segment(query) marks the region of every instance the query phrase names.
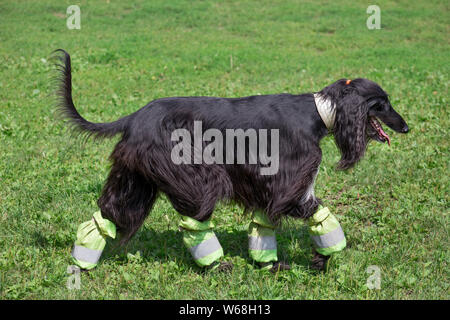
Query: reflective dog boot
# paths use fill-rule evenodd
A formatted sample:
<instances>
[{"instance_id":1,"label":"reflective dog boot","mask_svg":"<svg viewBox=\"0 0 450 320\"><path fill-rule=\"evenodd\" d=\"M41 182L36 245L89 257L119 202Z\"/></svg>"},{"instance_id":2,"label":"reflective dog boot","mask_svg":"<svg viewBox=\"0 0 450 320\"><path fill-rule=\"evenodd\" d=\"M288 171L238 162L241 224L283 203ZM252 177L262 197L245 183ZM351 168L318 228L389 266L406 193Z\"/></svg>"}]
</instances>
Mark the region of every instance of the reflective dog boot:
<instances>
[{"instance_id":1,"label":"reflective dog boot","mask_svg":"<svg viewBox=\"0 0 450 320\"><path fill-rule=\"evenodd\" d=\"M92 220L83 223L78 227L77 236L72 252L72 259L74 263L82 269L87 270L93 269L97 264L100 257L105 246L107 237L116 238L116 227L112 222L102 217L100 211L94 213Z\"/></svg>"},{"instance_id":2,"label":"reflective dog boot","mask_svg":"<svg viewBox=\"0 0 450 320\"><path fill-rule=\"evenodd\" d=\"M223 250L215 234L212 230L214 226L210 220L202 222L186 216L182 216L182 219L179 225L183 233L183 242L190 252L196 264L203 268L211 265L220 259L224 255Z\"/></svg>"},{"instance_id":3,"label":"reflective dog boot","mask_svg":"<svg viewBox=\"0 0 450 320\"><path fill-rule=\"evenodd\" d=\"M314 244L316 251L324 256L328 256L345 248L346 244L346 239L342 229L336 217L331 213L327 207L319 206L318 211L308 219L309 233Z\"/></svg>"},{"instance_id":4,"label":"reflective dog boot","mask_svg":"<svg viewBox=\"0 0 450 320\"><path fill-rule=\"evenodd\" d=\"M266 215L260 211L255 211L252 217L252 221L249 226L248 231L248 248L250 257L255 261L261 264L265 264L275 262L278 260L277 255L277 245L275 233L275 226L270 221Z\"/></svg>"}]
</instances>

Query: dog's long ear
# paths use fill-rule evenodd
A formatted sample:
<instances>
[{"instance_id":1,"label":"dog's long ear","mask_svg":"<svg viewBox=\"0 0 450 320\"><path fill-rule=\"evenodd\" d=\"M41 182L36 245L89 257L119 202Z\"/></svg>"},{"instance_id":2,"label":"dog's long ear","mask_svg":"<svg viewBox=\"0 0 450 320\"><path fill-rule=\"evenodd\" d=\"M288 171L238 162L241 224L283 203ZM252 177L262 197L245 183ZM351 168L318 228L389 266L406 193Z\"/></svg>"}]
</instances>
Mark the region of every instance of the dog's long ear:
<instances>
[{"instance_id":1,"label":"dog's long ear","mask_svg":"<svg viewBox=\"0 0 450 320\"><path fill-rule=\"evenodd\" d=\"M338 164L338 168L343 170L350 168L360 160L363 156L367 145L366 132L368 106L365 99L352 90L339 99L337 99L336 108L336 117L334 129L334 137L337 145L341 153L341 158Z\"/></svg>"}]
</instances>

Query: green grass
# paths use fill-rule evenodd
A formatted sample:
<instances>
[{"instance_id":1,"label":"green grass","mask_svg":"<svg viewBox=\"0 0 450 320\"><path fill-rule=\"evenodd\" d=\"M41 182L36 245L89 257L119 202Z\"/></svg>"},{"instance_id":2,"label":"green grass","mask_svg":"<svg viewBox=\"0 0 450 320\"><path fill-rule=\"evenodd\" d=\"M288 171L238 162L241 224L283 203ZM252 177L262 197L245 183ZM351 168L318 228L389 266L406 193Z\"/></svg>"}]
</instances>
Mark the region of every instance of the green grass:
<instances>
[{"instance_id":1,"label":"green grass","mask_svg":"<svg viewBox=\"0 0 450 320\"><path fill-rule=\"evenodd\" d=\"M67 30L65 9L72 1L0 1L0 299L372 299L449 299L448 175L449 143L448 79L449 69L449 7L447 1L376 1L381 8L382 30L368 30L366 24L368 3L351 1L208 1L157 1L81 1L81 30ZM315 192L340 220L348 239L348 248L333 257L325 274L310 271L311 244L302 221L286 220L278 236L280 257L292 263L292 271L272 275L255 269L247 255L246 227L249 222L237 205L219 205L213 218L228 260L236 266L230 275L200 272L183 246L177 227L178 215L164 197L159 199L144 226L124 249L109 244L98 269L82 276L80 290L67 290L69 255L78 225L91 217L109 168L108 156L118 138L97 142L74 139L63 121L57 119L51 93L49 53L62 47L72 54L75 103L83 116L92 121L111 121L136 110L155 98L170 96L208 95L233 97L284 92L296 93L316 91L340 78L366 77L377 82L391 95L392 103L413 130L407 135L391 134L392 146L372 143L365 158L355 169L343 173L334 170L339 154L330 137L322 142L324 157ZM381 290L369 290L366 285L369 265L377 265L381 270Z\"/></svg>"}]
</instances>

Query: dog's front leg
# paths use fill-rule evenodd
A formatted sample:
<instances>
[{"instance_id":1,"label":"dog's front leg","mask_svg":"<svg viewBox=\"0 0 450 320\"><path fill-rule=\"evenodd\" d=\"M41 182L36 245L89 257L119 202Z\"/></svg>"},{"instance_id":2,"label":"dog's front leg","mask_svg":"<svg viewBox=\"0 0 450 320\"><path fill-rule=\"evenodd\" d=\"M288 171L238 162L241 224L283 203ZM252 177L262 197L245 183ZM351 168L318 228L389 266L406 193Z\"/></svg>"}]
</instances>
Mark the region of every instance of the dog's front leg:
<instances>
[{"instance_id":1,"label":"dog's front leg","mask_svg":"<svg viewBox=\"0 0 450 320\"><path fill-rule=\"evenodd\" d=\"M324 270L327 262L331 254L343 250L346 245L346 240L342 229L338 221L328 208L321 205L321 201L314 196L314 183L318 171L317 169L311 184L307 187L306 191L300 200L296 208L292 211L292 215L304 219L308 226L308 231L312 240L314 248L313 252L314 256L312 262L312 268L319 270Z\"/></svg>"},{"instance_id":2,"label":"dog's front leg","mask_svg":"<svg viewBox=\"0 0 450 320\"><path fill-rule=\"evenodd\" d=\"M311 238L315 248L314 251L314 256L312 262L312 268L320 270L324 270L327 262L331 254L338 252L344 249L346 245L346 239L342 229L337 219L330 211L327 207L323 207L320 205L314 215L307 219L308 229Z\"/></svg>"},{"instance_id":3,"label":"dog's front leg","mask_svg":"<svg viewBox=\"0 0 450 320\"><path fill-rule=\"evenodd\" d=\"M320 200L316 198L314 192L315 182L319 170L319 166L315 173L313 181L309 186L302 200L302 204L305 209L307 218L308 230L314 247L313 252L313 257L311 267L317 270L325 270L328 259L334 253L343 250L346 245L346 239L342 229L338 221L328 208L322 206Z\"/></svg>"}]
</instances>

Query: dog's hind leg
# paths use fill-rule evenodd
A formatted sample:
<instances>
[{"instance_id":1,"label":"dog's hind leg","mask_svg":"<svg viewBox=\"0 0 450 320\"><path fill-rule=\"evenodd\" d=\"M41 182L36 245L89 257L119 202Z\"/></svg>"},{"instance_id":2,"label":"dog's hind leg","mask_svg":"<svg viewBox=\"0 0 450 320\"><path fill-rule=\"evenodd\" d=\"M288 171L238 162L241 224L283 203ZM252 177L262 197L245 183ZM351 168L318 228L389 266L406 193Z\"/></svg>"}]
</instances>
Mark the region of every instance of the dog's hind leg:
<instances>
[{"instance_id":1,"label":"dog's hind leg","mask_svg":"<svg viewBox=\"0 0 450 320\"><path fill-rule=\"evenodd\" d=\"M184 244L191 254L196 264L202 267L207 267L212 265L223 257L224 253L222 247L213 230L214 226L212 222L209 220L202 222L186 216L182 216L180 224L179 223L180 229L183 233L183 240Z\"/></svg>"},{"instance_id":2,"label":"dog's hind leg","mask_svg":"<svg viewBox=\"0 0 450 320\"><path fill-rule=\"evenodd\" d=\"M289 265L283 262L278 262L277 251L277 244L275 230L276 226L272 224L265 213L259 210L253 211L252 222L251 222L248 229L248 242L249 256L263 268L272 272L276 272L290 269Z\"/></svg>"},{"instance_id":3,"label":"dog's hind leg","mask_svg":"<svg viewBox=\"0 0 450 320\"><path fill-rule=\"evenodd\" d=\"M135 233L142 224L150 209L155 199L156 193L156 188L155 184L148 181L141 175L128 169L116 161L112 168L98 203L101 211L97 211L91 220L81 224L78 229L77 234L77 238L72 253L74 263L83 269L88 270L95 268L106 244L106 237L116 238L116 230L122 235L121 242L124 243Z\"/></svg>"},{"instance_id":4,"label":"dog's hind leg","mask_svg":"<svg viewBox=\"0 0 450 320\"><path fill-rule=\"evenodd\" d=\"M181 215L181 220L179 224L180 229L183 233L183 243L191 254L196 264L201 267L227 269L231 266L218 262L224 257L223 249L213 230L214 226L210 218L214 208L215 201L212 199L205 199L204 193L202 198L198 196L196 202L193 197L188 200L183 197L174 198L171 194L169 197L174 207ZM187 203L192 203L199 202L190 207L187 206ZM195 213L194 217L186 216L185 212L191 215ZM195 218L201 216L202 221Z\"/></svg>"},{"instance_id":5,"label":"dog's hind leg","mask_svg":"<svg viewBox=\"0 0 450 320\"><path fill-rule=\"evenodd\" d=\"M130 169L119 161L115 160L112 167L98 202L103 217L107 218L115 224L121 237L121 244L126 243L137 231L141 226L148 215L156 198L157 192L156 184L148 178L143 176L141 173Z\"/></svg>"},{"instance_id":6,"label":"dog's hind leg","mask_svg":"<svg viewBox=\"0 0 450 320\"><path fill-rule=\"evenodd\" d=\"M185 206L186 202L179 198L175 199L171 196L169 196L174 206L179 211L182 216L179 225L180 229L183 233L183 243L190 252L197 265L201 267L213 268L218 267L224 270L228 269L232 266L219 261L223 258L224 254L223 249L213 230L214 229L214 225L210 219L214 206L209 205L209 209L207 212L203 212L203 221L184 215L180 208L180 202L184 202L183 206ZM186 211L192 213L193 208ZM199 206L201 209L202 205Z\"/></svg>"},{"instance_id":7,"label":"dog's hind leg","mask_svg":"<svg viewBox=\"0 0 450 320\"><path fill-rule=\"evenodd\" d=\"M111 221L104 219L99 211L94 213L92 220L83 223L78 227L76 240L71 254L74 263L83 270L90 270L97 266L98 261L106 244L106 238L108 237L115 238L116 234L116 227Z\"/></svg>"},{"instance_id":8,"label":"dog's hind leg","mask_svg":"<svg viewBox=\"0 0 450 320\"><path fill-rule=\"evenodd\" d=\"M226 180L225 172L219 166L207 166L184 165L182 166L175 166L159 172L165 173L164 179L161 183L161 189L168 197L176 211L181 215L180 230L183 234L183 240L184 244L190 252L196 264L202 267L216 268L216 266L223 270L228 270L230 266L223 262L219 263L224 254L222 247L213 230L214 226L210 219L215 207L216 202L225 197L231 187ZM176 179L171 178L172 171L177 173ZM171 163L166 163L167 166L171 166Z\"/></svg>"}]
</instances>

